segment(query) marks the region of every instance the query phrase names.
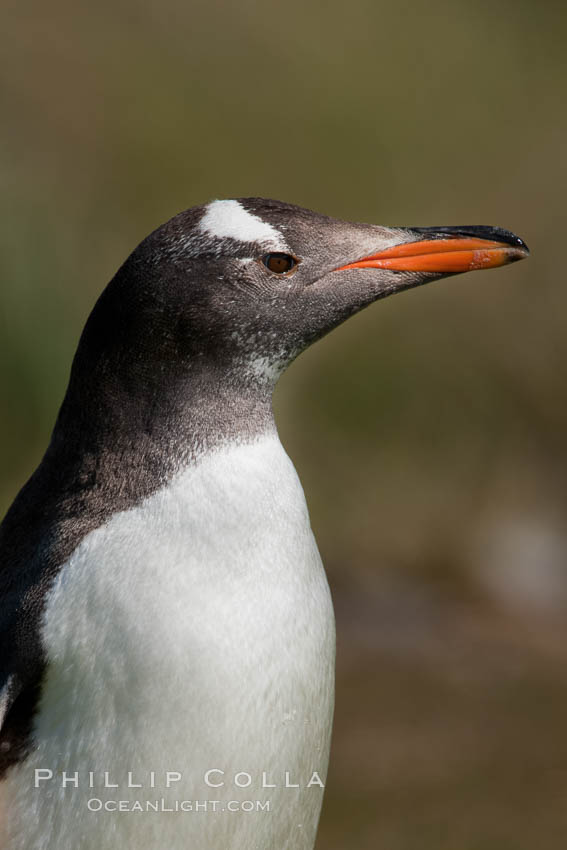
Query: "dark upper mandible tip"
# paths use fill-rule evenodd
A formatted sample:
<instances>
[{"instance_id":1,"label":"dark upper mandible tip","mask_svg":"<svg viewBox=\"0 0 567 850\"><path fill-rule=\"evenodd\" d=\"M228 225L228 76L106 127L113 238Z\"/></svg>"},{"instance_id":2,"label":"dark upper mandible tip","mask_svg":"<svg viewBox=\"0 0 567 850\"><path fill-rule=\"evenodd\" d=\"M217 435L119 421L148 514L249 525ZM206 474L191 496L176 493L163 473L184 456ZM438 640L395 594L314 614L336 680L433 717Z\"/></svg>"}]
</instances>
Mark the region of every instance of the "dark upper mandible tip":
<instances>
[{"instance_id":1,"label":"dark upper mandible tip","mask_svg":"<svg viewBox=\"0 0 567 850\"><path fill-rule=\"evenodd\" d=\"M497 241L523 250L527 253L530 253L528 247L522 239L510 231L500 227L495 226L477 225L469 225L467 226L445 226L423 227L414 227L410 228L413 232L421 233L432 239L438 238L440 239L464 237L478 238L493 241Z\"/></svg>"}]
</instances>

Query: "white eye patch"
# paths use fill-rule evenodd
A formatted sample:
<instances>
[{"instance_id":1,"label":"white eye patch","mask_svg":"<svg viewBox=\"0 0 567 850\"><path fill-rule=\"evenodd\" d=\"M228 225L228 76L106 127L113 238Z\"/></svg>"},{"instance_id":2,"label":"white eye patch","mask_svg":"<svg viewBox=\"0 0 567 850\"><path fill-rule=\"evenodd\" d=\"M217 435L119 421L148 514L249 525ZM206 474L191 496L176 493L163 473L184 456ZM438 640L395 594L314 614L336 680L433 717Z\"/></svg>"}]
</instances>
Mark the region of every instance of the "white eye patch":
<instances>
[{"instance_id":1,"label":"white eye patch","mask_svg":"<svg viewBox=\"0 0 567 850\"><path fill-rule=\"evenodd\" d=\"M229 238L244 242L256 242L268 244L273 250L283 251L288 249L280 232L275 228L258 217L250 213L236 200L218 200L212 202L208 205L205 213L199 224L199 229L209 235L220 239Z\"/></svg>"}]
</instances>

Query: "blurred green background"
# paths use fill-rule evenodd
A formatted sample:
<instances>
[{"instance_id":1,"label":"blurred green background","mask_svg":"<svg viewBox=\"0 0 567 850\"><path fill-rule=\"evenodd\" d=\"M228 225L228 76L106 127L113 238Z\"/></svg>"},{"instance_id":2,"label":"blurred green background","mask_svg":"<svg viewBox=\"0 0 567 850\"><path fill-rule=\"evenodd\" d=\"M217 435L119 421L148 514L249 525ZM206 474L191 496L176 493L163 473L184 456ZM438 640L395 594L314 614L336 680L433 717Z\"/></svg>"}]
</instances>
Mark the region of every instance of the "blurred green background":
<instances>
[{"instance_id":1,"label":"blurred green background","mask_svg":"<svg viewBox=\"0 0 567 850\"><path fill-rule=\"evenodd\" d=\"M565 248L567 14L564 2L433 0L426 2L206 2L110 0L44 3L7 1L3 9L0 229L1 467L0 503L4 510L42 455L63 393L79 332L98 293L140 238L177 211L215 197L259 195L287 200L342 218L386 224L497 224L517 231L533 250L527 263L451 279L378 303L302 355L280 382L275 402L282 438L301 475L336 603L338 624L338 690L334 749L317 850L556 850L567 843L567 396Z\"/></svg>"}]
</instances>

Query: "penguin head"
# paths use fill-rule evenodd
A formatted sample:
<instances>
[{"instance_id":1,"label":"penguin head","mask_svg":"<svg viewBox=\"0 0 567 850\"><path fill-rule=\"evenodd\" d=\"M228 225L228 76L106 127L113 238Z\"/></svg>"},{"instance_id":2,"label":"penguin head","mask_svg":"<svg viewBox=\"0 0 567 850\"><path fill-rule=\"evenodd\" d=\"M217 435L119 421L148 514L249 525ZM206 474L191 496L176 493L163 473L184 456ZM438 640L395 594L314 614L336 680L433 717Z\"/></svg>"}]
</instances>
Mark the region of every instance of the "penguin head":
<instances>
[{"instance_id":1,"label":"penguin head","mask_svg":"<svg viewBox=\"0 0 567 850\"><path fill-rule=\"evenodd\" d=\"M100 298L88 322L81 345L89 348L90 362L101 360L106 374L128 363L127 380L133 380L133 366L151 382L167 369L179 374L204 368L213 369L217 378L272 386L284 369L301 351L355 313L380 298L450 274L500 265L525 257L528 251L521 239L500 228L477 226L467 227L395 228L342 221L282 202L257 198L217 201L182 212L152 233L135 249Z\"/></svg>"}]
</instances>

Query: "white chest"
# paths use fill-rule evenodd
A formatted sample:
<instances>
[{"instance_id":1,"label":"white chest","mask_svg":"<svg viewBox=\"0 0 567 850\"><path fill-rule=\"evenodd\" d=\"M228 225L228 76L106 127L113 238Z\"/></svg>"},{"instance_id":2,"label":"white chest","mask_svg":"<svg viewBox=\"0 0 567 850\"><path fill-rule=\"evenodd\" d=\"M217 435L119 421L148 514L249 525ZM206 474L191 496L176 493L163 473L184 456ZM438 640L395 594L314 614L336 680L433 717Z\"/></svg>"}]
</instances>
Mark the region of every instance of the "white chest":
<instances>
[{"instance_id":1,"label":"white chest","mask_svg":"<svg viewBox=\"0 0 567 850\"><path fill-rule=\"evenodd\" d=\"M318 784L306 788L315 772L325 782L333 703L334 621L327 583L310 527L302 490L293 466L274 435L249 444L216 451L136 508L119 515L84 539L63 569L48 601L43 632L50 666L36 727L37 750L9 779L18 833L8 850L76 848L155 847L238 850L312 847L322 794ZM224 802L226 810L132 812L132 803L158 800L170 808L177 801ZM124 811L89 812L89 800L127 801ZM227 803L271 803L268 811L228 811ZM34 769L51 770L54 774L33 791ZM73 778L63 789L62 771Z\"/></svg>"}]
</instances>

